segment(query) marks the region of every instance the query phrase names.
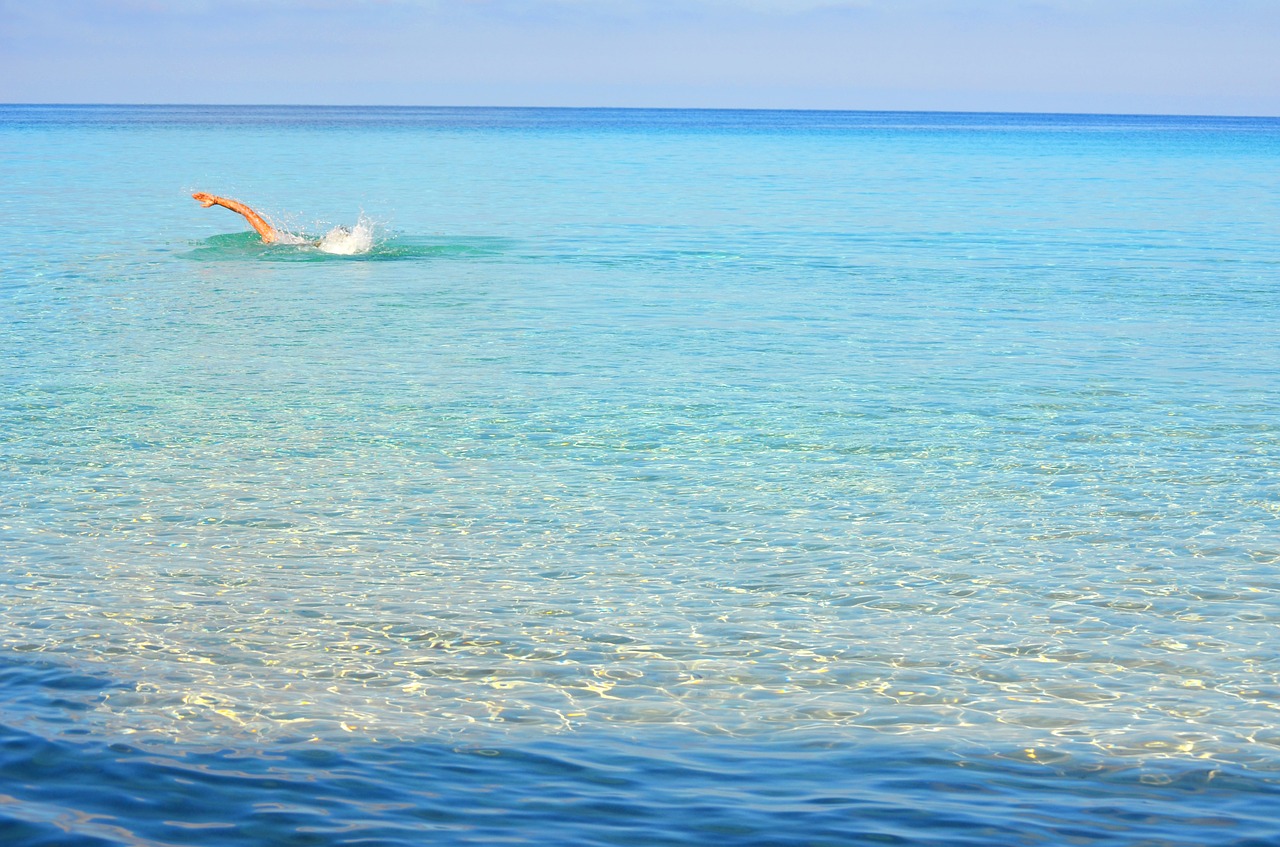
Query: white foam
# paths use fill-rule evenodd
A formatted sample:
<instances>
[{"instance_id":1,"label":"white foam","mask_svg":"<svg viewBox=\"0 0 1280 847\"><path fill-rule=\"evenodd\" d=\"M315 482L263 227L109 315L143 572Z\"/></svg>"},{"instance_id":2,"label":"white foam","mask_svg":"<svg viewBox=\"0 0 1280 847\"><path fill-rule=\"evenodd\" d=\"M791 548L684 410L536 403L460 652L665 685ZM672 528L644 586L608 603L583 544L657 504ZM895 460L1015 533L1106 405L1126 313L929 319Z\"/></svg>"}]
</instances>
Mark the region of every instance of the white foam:
<instances>
[{"instance_id":1,"label":"white foam","mask_svg":"<svg viewBox=\"0 0 1280 847\"><path fill-rule=\"evenodd\" d=\"M339 226L332 229L320 240L317 246L323 252L341 255L352 255L366 253L374 246L374 233L372 223L362 215L354 227L350 228Z\"/></svg>"}]
</instances>

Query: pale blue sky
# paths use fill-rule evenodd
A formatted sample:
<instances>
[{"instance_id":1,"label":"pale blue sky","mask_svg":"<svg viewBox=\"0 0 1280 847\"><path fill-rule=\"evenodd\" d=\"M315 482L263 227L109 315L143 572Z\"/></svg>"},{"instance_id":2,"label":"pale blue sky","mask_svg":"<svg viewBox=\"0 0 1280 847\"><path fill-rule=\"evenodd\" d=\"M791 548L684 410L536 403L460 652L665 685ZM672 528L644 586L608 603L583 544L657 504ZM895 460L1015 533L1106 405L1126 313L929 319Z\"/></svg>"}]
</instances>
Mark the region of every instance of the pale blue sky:
<instances>
[{"instance_id":1,"label":"pale blue sky","mask_svg":"<svg viewBox=\"0 0 1280 847\"><path fill-rule=\"evenodd\" d=\"M731 107L1107 112L1280 115L1280 0L624 0L0 0L0 102L247 103Z\"/></svg>"}]
</instances>

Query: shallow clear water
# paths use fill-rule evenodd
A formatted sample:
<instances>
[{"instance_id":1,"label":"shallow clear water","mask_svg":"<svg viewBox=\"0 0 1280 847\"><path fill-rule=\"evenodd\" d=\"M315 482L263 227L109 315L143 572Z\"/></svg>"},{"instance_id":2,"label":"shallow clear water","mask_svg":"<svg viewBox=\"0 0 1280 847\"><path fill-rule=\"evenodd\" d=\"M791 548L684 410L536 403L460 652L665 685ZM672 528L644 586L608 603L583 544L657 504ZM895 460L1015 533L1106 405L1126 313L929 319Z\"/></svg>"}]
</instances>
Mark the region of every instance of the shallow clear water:
<instances>
[{"instance_id":1,"label":"shallow clear water","mask_svg":"<svg viewBox=\"0 0 1280 847\"><path fill-rule=\"evenodd\" d=\"M750 112L0 106L0 642L0 837L12 844L708 844L1270 844L1280 835L1280 169L1280 120ZM374 249L352 257L257 241L238 217L188 199L198 189L243 199L293 231L319 233L366 215L380 226Z\"/></svg>"}]
</instances>

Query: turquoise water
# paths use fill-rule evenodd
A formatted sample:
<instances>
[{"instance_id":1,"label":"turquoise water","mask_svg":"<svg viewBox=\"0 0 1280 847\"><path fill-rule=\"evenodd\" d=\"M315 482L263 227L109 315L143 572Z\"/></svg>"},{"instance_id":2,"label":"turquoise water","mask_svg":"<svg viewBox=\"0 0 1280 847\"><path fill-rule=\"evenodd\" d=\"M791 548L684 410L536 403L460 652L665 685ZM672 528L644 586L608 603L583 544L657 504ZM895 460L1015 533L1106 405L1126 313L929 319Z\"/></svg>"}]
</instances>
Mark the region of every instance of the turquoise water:
<instances>
[{"instance_id":1,"label":"turquoise water","mask_svg":"<svg viewBox=\"0 0 1280 847\"><path fill-rule=\"evenodd\" d=\"M1280 833L1280 119L685 111L6 106L0 118L0 841L17 845L795 844L1273 844ZM358 256L258 243L238 216L190 200L197 189L238 198L301 235L372 220L376 244Z\"/></svg>"}]
</instances>

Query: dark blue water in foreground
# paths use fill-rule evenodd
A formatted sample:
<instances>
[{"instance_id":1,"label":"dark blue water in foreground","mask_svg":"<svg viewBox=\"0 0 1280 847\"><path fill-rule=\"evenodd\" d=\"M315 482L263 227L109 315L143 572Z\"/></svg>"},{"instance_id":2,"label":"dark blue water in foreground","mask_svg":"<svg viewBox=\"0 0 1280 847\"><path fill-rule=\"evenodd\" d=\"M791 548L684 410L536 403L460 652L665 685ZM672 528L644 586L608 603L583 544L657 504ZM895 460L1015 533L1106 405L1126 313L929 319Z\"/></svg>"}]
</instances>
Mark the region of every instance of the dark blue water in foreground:
<instances>
[{"instance_id":1,"label":"dark blue water in foreground","mask_svg":"<svg viewBox=\"0 0 1280 847\"><path fill-rule=\"evenodd\" d=\"M6 790L0 832L5 844L365 845L435 843L846 845L851 844L1274 844L1279 785L1239 768L1168 763L1153 768L1102 762L1076 768L968 751L965 756L919 742L806 737L783 743L708 738L693 742L682 733L597 733L492 748L443 746L437 743L266 746L234 749L143 749L119 742L50 738L7 727L0 737L0 775ZM24 710L66 708L57 692L89 691L112 683L44 665L16 665L3 674L4 691Z\"/></svg>"},{"instance_id":2,"label":"dark blue water in foreground","mask_svg":"<svg viewBox=\"0 0 1280 847\"><path fill-rule=\"evenodd\" d=\"M1280 120L1217 118L626 110L0 106L0 615L0 845L44 845L1273 845L1280 839ZM236 215L188 199L198 189L249 201L295 242L263 246Z\"/></svg>"},{"instance_id":3,"label":"dark blue water in foreground","mask_svg":"<svg viewBox=\"0 0 1280 847\"><path fill-rule=\"evenodd\" d=\"M124 745L59 743L15 732L4 737L6 800L0 834L9 844L361 845L522 843L584 845L647 845L1051 844L1274 845L1277 790L1273 783L1208 767L1160 774L1159 784L1145 784L1131 769L1074 771L1001 760L958 761L913 744L879 744L867 747L706 742L693 746L674 736L664 748L610 736L545 741L509 749L457 750L424 744L255 750L146 752Z\"/></svg>"}]
</instances>

